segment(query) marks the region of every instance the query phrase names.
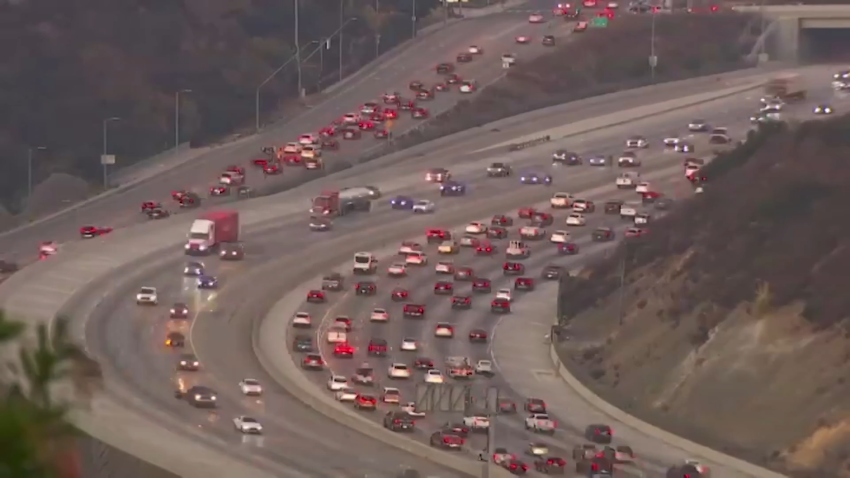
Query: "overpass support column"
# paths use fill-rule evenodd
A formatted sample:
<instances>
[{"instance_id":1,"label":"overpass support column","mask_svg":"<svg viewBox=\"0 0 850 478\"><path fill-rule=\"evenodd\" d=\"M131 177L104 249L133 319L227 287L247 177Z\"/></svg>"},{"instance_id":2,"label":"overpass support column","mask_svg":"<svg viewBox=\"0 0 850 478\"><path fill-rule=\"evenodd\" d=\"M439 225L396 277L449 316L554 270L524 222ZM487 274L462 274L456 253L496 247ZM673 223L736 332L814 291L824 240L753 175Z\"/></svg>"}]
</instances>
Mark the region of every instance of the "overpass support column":
<instances>
[{"instance_id":1,"label":"overpass support column","mask_svg":"<svg viewBox=\"0 0 850 478\"><path fill-rule=\"evenodd\" d=\"M786 17L777 19L778 26L775 37L775 50L780 61L795 62L800 61L800 18Z\"/></svg>"}]
</instances>

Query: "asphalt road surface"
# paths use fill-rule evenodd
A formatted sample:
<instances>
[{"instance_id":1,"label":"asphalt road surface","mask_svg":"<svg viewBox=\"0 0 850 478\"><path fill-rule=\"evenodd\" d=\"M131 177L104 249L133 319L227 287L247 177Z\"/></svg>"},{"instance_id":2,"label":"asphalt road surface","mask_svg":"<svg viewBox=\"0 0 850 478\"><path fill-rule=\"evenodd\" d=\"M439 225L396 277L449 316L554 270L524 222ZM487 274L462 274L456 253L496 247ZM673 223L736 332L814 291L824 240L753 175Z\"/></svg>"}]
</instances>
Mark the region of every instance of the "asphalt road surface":
<instances>
[{"instance_id":1,"label":"asphalt road surface","mask_svg":"<svg viewBox=\"0 0 850 478\"><path fill-rule=\"evenodd\" d=\"M161 407L178 423L209 430L210 441L230 453L262 457L285 464L304 476L386 476L399 466L409 466L451 477L451 473L389 449L310 411L274 385L257 364L250 346L250 326L286 291L276 290L274 281L286 272L274 267L277 260L298 257L298 251L321 243L323 235L307 232L304 216L298 215L255 237L247 236L248 256L244 262L223 264L214 259L207 261L208 269L222 281L219 290L212 292L197 291L192 280L183 278L181 261L148 277L139 278L125 289L111 291L88 328L89 344L110 355L111 365L124 381L133 382L136 392ZM614 129L602 138L582 138L497 158L484 154L418 157L380 175L381 181L363 180L381 186L422 176L425 167L450 166L469 187L470 197L494 197L519 187L515 179L484 179L483 164L493 160L510 160L516 169L532 165L549 169L550 148L568 147L584 154L620 153L624 136L637 133L646 135L655 146L643 153L645 171L662 171L666 165L680 164L682 156L658 152L657 145L662 135L681 130L692 117L704 117L716 125L727 125L740 134L740 120L751 114L758 97L751 94L648 120L641 125ZM479 297L472 312L445 313L446 299L431 299L432 270L413 272L409 279L411 290L422 290L422 300L428 300L430 318L423 325L397 318L379 329L395 348L403 337L412 336L421 342L424 353L439 361L444 355L468 355L475 359L487 357L487 347L468 346L463 333L475 324L489 329L496 322L483 306L486 299ZM585 167L554 170L555 186L550 189L577 193L589 186L612 184L618 171ZM196 411L171 397L172 391L180 384L202 383L214 387L223 399L215 413ZM385 201L366 217L353 217L340 221L331 235L373 227L379 239L380 226L404 220L406 212L390 210ZM202 360L201 372L175 373L176 351L164 347L164 335L174 327L192 338L188 348ZM231 429L230 418L242 414L252 415L266 424L267 432L263 439L243 438ZM679 456L667 453L665 446L641 448L639 471L652 474ZM585 424L564 421L558 409L551 410L560 420L561 431L550 441L553 451L561 452L579 441L571 432ZM149 309L138 307L131 301L134 289L143 285L156 286L161 292L163 306ZM516 426L514 418L499 426L506 445L518 453L532 437ZM431 327L441 312L459 323L457 339L436 342ZM236 383L249 376L263 381L268 391L262 400L247 400L240 395ZM539 267L554 259L548 244L535 244L533 257L527 261L531 275L539 275ZM412 197L433 199L439 204L466 201L462 198L437 198L432 187L417 180L410 190ZM192 321L168 321L165 307L171 302L186 302L193 311ZM659 172L658 186L675 195L689 188L677 174ZM368 300L357 303L342 302L340 312L358 320L376 303ZM502 260L474 260L465 252L455 262L465 257L483 274L499 278L497 269ZM805 113L811 102L827 99L832 93L824 90L812 95L813 100L797 109ZM361 342L373 334L370 324L362 324L356 335ZM585 230L607 220L596 212ZM434 417L423 422L423 429L433 428L443 417ZM498 376L491 381L510 393L510 386ZM606 190L590 197L600 202L611 193ZM326 308L310 307L315 317L325 315ZM593 246L585 246L578 258L591 254ZM381 278L378 286L384 291L390 286ZM331 362L336 367L350 367L351 363ZM521 314L524 300L516 301ZM326 374L316 384L323 387ZM575 232L581 243L584 234ZM655 457L654 450L666 452ZM472 446L481 446L476 438Z\"/></svg>"}]
</instances>

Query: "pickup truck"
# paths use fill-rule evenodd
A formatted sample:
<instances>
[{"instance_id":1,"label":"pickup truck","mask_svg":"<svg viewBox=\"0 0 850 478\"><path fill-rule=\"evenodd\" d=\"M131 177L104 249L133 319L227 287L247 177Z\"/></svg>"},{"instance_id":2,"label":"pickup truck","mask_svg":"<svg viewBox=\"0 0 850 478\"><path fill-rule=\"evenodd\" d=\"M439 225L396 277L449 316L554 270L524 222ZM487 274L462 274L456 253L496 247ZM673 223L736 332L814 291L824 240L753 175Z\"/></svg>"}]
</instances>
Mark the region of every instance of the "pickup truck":
<instances>
[{"instance_id":1,"label":"pickup truck","mask_svg":"<svg viewBox=\"0 0 850 478\"><path fill-rule=\"evenodd\" d=\"M490 420L488 417L481 414L475 414L473 415L464 417L463 420L464 425L472 430L483 431L489 429L490 424Z\"/></svg>"},{"instance_id":2,"label":"pickup truck","mask_svg":"<svg viewBox=\"0 0 850 478\"><path fill-rule=\"evenodd\" d=\"M533 414L525 419L525 428L536 433L555 434L556 423L545 414Z\"/></svg>"}]
</instances>

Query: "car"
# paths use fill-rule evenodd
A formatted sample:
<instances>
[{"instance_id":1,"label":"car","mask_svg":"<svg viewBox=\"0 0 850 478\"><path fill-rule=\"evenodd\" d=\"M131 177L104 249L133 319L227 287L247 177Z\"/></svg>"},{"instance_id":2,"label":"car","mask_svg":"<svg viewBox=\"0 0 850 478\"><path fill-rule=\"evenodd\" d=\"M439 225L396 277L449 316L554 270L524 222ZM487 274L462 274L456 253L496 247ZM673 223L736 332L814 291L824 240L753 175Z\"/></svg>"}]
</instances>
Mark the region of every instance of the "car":
<instances>
[{"instance_id":1,"label":"car","mask_svg":"<svg viewBox=\"0 0 850 478\"><path fill-rule=\"evenodd\" d=\"M534 463L535 470L540 473L550 475L562 475L566 473L566 461L562 458L551 456L539 457Z\"/></svg>"},{"instance_id":2,"label":"car","mask_svg":"<svg viewBox=\"0 0 850 478\"><path fill-rule=\"evenodd\" d=\"M301 365L303 369L307 370L316 371L323 370L325 364L323 359L321 355L312 353L304 356Z\"/></svg>"},{"instance_id":3,"label":"car","mask_svg":"<svg viewBox=\"0 0 850 478\"><path fill-rule=\"evenodd\" d=\"M672 134L665 136L663 140L662 141L664 146L668 148L670 148L674 147L681 142L681 137L680 139L679 135Z\"/></svg>"},{"instance_id":4,"label":"car","mask_svg":"<svg viewBox=\"0 0 850 478\"><path fill-rule=\"evenodd\" d=\"M293 350L297 352L313 352L315 349L312 335L304 334L297 334L293 339Z\"/></svg>"},{"instance_id":5,"label":"car","mask_svg":"<svg viewBox=\"0 0 850 478\"><path fill-rule=\"evenodd\" d=\"M586 21L580 21L575 24L575 25L573 29L574 32L585 32L588 28L588 22Z\"/></svg>"},{"instance_id":6,"label":"car","mask_svg":"<svg viewBox=\"0 0 850 478\"><path fill-rule=\"evenodd\" d=\"M274 175L281 174L282 170L280 166L276 164L267 164L267 165L263 167L263 173L266 175Z\"/></svg>"},{"instance_id":7,"label":"car","mask_svg":"<svg viewBox=\"0 0 850 478\"><path fill-rule=\"evenodd\" d=\"M414 367L418 370L427 370L434 369L435 365L434 361L432 359L425 357L418 357L414 362Z\"/></svg>"},{"instance_id":8,"label":"car","mask_svg":"<svg viewBox=\"0 0 850 478\"><path fill-rule=\"evenodd\" d=\"M510 474L521 476L526 474L529 468L527 464L520 460L516 459L511 459L503 462L502 467L506 469Z\"/></svg>"},{"instance_id":9,"label":"car","mask_svg":"<svg viewBox=\"0 0 850 478\"><path fill-rule=\"evenodd\" d=\"M466 80L461 82L459 88L459 92L467 94L475 92L477 89L477 82L474 80Z\"/></svg>"},{"instance_id":10,"label":"car","mask_svg":"<svg viewBox=\"0 0 850 478\"><path fill-rule=\"evenodd\" d=\"M405 256L405 263L409 265L413 265L422 266L427 264L427 257L425 253L420 251L416 251L418 252L413 252Z\"/></svg>"},{"instance_id":11,"label":"car","mask_svg":"<svg viewBox=\"0 0 850 478\"><path fill-rule=\"evenodd\" d=\"M310 290L307 294L306 302L311 303L324 303L326 300L325 293L320 290Z\"/></svg>"},{"instance_id":12,"label":"car","mask_svg":"<svg viewBox=\"0 0 850 478\"><path fill-rule=\"evenodd\" d=\"M394 302L401 302L406 301L409 296L409 291L403 288L394 288L391 292L391 300Z\"/></svg>"},{"instance_id":13,"label":"car","mask_svg":"<svg viewBox=\"0 0 850 478\"><path fill-rule=\"evenodd\" d=\"M377 287L375 283L367 281L355 283L355 291L356 295L363 296L369 296L374 295L377 291Z\"/></svg>"},{"instance_id":14,"label":"car","mask_svg":"<svg viewBox=\"0 0 850 478\"><path fill-rule=\"evenodd\" d=\"M326 385L329 390L335 392L349 386L348 380L345 376L337 375L332 375L328 380Z\"/></svg>"},{"instance_id":15,"label":"car","mask_svg":"<svg viewBox=\"0 0 850 478\"><path fill-rule=\"evenodd\" d=\"M312 327L312 319L309 313L305 312L296 312L293 318L292 323L293 327L300 328L308 328Z\"/></svg>"},{"instance_id":16,"label":"car","mask_svg":"<svg viewBox=\"0 0 850 478\"><path fill-rule=\"evenodd\" d=\"M433 433L430 437L429 442L430 446L447 450L460 451L466 441L460 436L449 431L442 430Z\"/></svg>"},{"instance_id":17,"label":"car","mask_svg":"<svg viewBox=\"0 0 850 478\"><path fill-rule=\"evenodd\" d=\"M344 388L339 390L335 394L335 399L340 402L346 403L355 401L357 397L358 393L352 388Z\"/></svg>"},{"instance_id":18,"label":"car","mask_svg":"<svg viewBox=\"0 0 850 478\"><path fill-rule=\"evenodd\" d=\"M494 299L491 303L491 312L496 313L509 313L511 310L511 302L504 299Z\"/></svg>"},{"instance_id":19,"label":"car","mask_svg":"<svg viewBox=\"0 0 850 478\"><path fill-rule=\"evenodd\" d=\"M216 408L217 404L217 393L209 387L196 385L186 390L180 389L176 390L174 394L175 398L185 400L191 405L197 408Z\"/></svg>"},{"instance_id":20,"label":"car","mask_svg":"<svg viewBox=\"0 0 850 478\"><path fill-rule=\"evenodd\" d=\"M431 182L442 183L451 180L451 172L444 168L432 168L426 172L425 177L426 182Z\"/></svg>"},{"instance_id":21,"label":"car","mask_svg":"<svg viewBox=\"0 0 850 478\"><path fill-rule=\"evenodd\" d=\"M584 199L576 199L573 203L572 208L573 212L578 213L591 213L595 212L595 204L593 201Z\"/></svg>"},{"instance_id":22,"label":"car","mask_svg":"<svg viewBox=\"0 0 850 478\"><path fill-rule=\"evenodd\" d=\"M349 127L350 128L344 128L341 130L343 139L346 140L357 140L361 138L362 134L360 130Z\"/></svg>"},{"instance_id":23,"label":"car","mask_svg":"<svg viewBox=\"0 0 850 478\"><path fill-rule=\"evenodd\" d=\"M377 112L380 112L381 107L377 103L373 102L368 102L363 104L360 108L360 113L364 115L370 115Z\"/></svg>"},{"instance_id":24,"label":"car","mask_svg":"<svg viewBox=\"0 0 850 478\"><path fill-rule=\"evenodd\" d=\"M552 175L538 171L526 171L520 174L520 183L528 185L547 185L547 186L552 184Z\"/></svg>"},{"instance_id":25,"label":"car","mask_svg":"<svg viewBox=\"0 0 850 478\"><path fill-rule=\"evenodd\" d=\"M436 208L436 204L432 201L428 200L418 200L413 204L412 209L413 213L418 213L425 214L434 212Z\"/></svg>"},{"instance_id":26,"label":"car","mask_svg":"<svg viewBox=\"0 0 850 478\"><path fill-rule=\"evenodd\" d=\"M649 224L649 223L652 219L652 218L651 214L647 213L639 213L634 216L634 224L637 226Z\"/></svg>"},{"instance_id":27,"label":"car","mask_svg":"<svg viewBox=\"0 0 850 478\"><path fill-rule=\"evenodd\" d=\"M631 238L633 239L643 237L647 232L646 230L641 228L635 227L631 227L625 230L624 237L627 238Z\"/></svg>"},{"instance_id":28,"label":"car","mask_svg":"<svg viewBox=\"0 0 850 478\"><path fill-rule=\"evenodd\" d=\"M515 37L515 43L520 44L527 44L531 41L530 37L524 35L520 35Z\"/></svg>"},{"instance_id":29,"label":"car","mask_svg":"<svg viewBox=\"0 0 850 478\"><path fill-rule=\"evenodd\" d=\"M429 112L426 108L417 107L411 109L411 114L412 118L417 119L427 119L429 116Z\"/></svg>"},{"instance_id":30,"label":"car","mask_svg":"<svg viewBox=\"0 0 850 478\"><path fill-rule=\"evenodd\" d=\"M463 53L458 53L456 56L456 62L461 63L467 63L472 61L473 57L471 53L467 52L461 52Z\"/></svg>"},{"instance_id":31,"label":"car","mask_svg":"<svg viewBox=\"0 0 850 478\"><path fill-rule=\"evenodd\" d=\"M156 207L145 212L148 218L153 220L162 219L170 217L170 212L162 207Z\"/></svg>"},{"instance_id":32,"label":"car","mask_svg":"<svg viewBox=\"0 0 850 478\"><path fill-rule=\"evenodd\" d=\"M439 74L449 74L453 72L454 72L455 68L453 64L448 62L444 62L439 64L435 67L436 72Z\"/></svg>"},{"instance_id":33,"label":"car","mask_svg":"<svg viewBox=\"0 0 850 478\"><path fill-rule=\"evenodd\" d=\"M615 447L614 460L617 463L622 464L629 463L633 463L635 459L635 454L633 450L630 446L623 445L619 445Z\"/></svg>"},{"instance_id":34,"label":"car","mask_svg":"<svg viewBox=\"0 0 850 478\"><path fill-rule=\"evenodd\" d=\"M574 152L564 149L560 149L553 152L552 159L553 165L560 165L575 166L580 165L584 162L581 156Z\"/></svg>"},{"instance_id":35,"label":"car","mask_svg":"<svg viewBox=\"0 0 850 478\"><path fill-rule=\"evenodd\" d=\"M546 230L540 227L534 226L524 226L519 229L519 234L523 239L534 240L540 240L544 238L546 234Z\"/></svg>"},{"instance_id":36,"label":"car","mask_svg":"<svg viewBox=\"0 0 850 478\"><path fill-rule=\"evenodd\" d=\"M428 229L426 232L426 239L429 244L440 244L447 240L452 240L452 235L450 231L443 229Z\"/></svg>"},{"instance_id":37,"label":"car","mask_svg":"<svg viewBox=\"0 0 850 478\"><path fill-rule=\"evenodd\" d=\"M625 142L626 148L640 148L638 149L648 148L649 144L645 137L637 135L628 137Z\"/></svg>"},{"instance_id":38,"label":"car","mask_svg":"<svg viewBox=\"0 0 850 478\"><path fill-rule=\"evenodd\" d=\"M522 219L531 219L537 212L535 208L531 207L523 207L518 210L518 217Z\"/></svg>"},{"instance_id":39,"label":"car","mask_svg":"<svg viewBox=\"0 0 850 478\"><path fill-rule=\"evenodd\" d=\"M439 245L437 250L439 254L447 255L454 254L459 252L459 247L456 241L452 240L448 240L450 241L445 241Z\"/></svg>"},{"instance_id":40,"label":"car","mask_svg":"<svg viewBox=\"0 0 850 478\"><path fill-rule=\"evenodd\" d=\"M80 234L81 238L86 239L94 238L100 236L107 234L113 231L113 228L109 227L84 226L80 228Z\"/></svg>"},{"instance_id":41,"label":"car","mask_svg":"<svg viewBox=\"0 0 850 478\"><path fill-rule=\"evenodd\" d=\"M184 319L188 318L189 314L189 309L187 305L183 303L174 303L170 309L169 314L169 319Z\"/></svg>"},{"instance_id":42,"label":"car","mask_svg":"<svg viewBox=\"0 0 850 478\"><path fill-rule=\"evenodd\" d=\"M566 220L566 224L569 226L586 226L586 219L583 214L579 213L571 213Z\"/></svg>"},{"instance_id":43,"label":"car","mask_svg":"<svg viewBox=\"0 0 850 478\"><path fill-rule=\"evenodd\" d=\"M398 104L400 110L407 111L411 111L415 109L416 107L416 102L413 100L409 100L401 98Z\"/></svg>"},{"instance_id":44,"label":"car","mask_svg":"<svg viewBox=\"0 0 850 478\"><path fill-rule=\"evenodd\" d=\"M419 243L412 241L405 241L401 243L401 244L398 250L398 254L404 256L417 252L422 252L422 247Z\"/></svg>"},{"instance_id":45,"label":"car","mask_svg":"<svg viewBox=\"0 0 850 478\"><path fill-rule=\"evenodd\" d=\"M434 99L434 95L431 91L425 90L420 90L416 92L415 96L416 100L423 101L433 100Z\"/></svg>"},{"instance_id":46,"label":"car","mask_svg":"<svg viewBox=\"0 0 850 478\"><path fill-rule=\"evenodd\" d=\"M158 297L157 288L144 286L140 288L136 295L136 305L158 305Z\"/></svg>"},{"instance_id":47,"label":"car","mask_svg":"<svg viewBox=\"0 0 850 478\"><path fill-rule=\"evenodd\" d=\"M510 176L513 172L511 166L501 162L495 162L487 167L487 177L506 177Z\"/></svg>"},{"instance_id":48,"label":"car","mask_svg":"<svg viewBox=\"0 0 850 478\"><path fill-rule=\"evenodd\" d=\"M370 322L387 322L389 319L389 315L387 310L382 308L374 308L370 316Z\"/></svg>"},{"instance_id":49,"label":"car","mask_svg":"<svg viewBox=\"0 0 850 478\"><path fill-rule=\"evenodd\" d=\"M383 112L384 121L385 120L394 120L398 118L398 112L396 109L390 108L385 108Z\"/></svg>"},{"instance_id":50,"label":"car","mask_svg":"<svg viewBox=\"0 0 850 478\"><path fill-rule=\"evenodd\" d=\"M401 342L401 351L418 351L418 344L416 340L411 338L403 338Z\"/></svg>"},{"instance_id":51,"label":"car","mask_svg":"<svg viewBox=\"0 0 850 478\"><path fill-rule=\"evenodd\" d=\"M610 426L603 424L590 424L585 429L584 436L589 442L600 444L610 444L613 437L613 431Z\"/></svg>"},{"instance_id":52,"label":"car","mask_svg":"<svg viewBox=\"0 0 850 478\"><path fill-rule=\"evenodd\" d=\"M145 201L141 203L140 211L143 213L146 213L151 210L162 207L161 203L153 201Z\"/></svg>"},{"instance_id":53,"label":"car","mask_svg":"<svg viewBox=\"0 0 850 478\"><path fill-rule=\"evenodd\" d=\"M454 327L448 323L442 322L438 322L435 327L434 336L440 338L452 338L454 335Z\"/></svg>"},{"instance_id":54,"label":"car","mask_svg":"<svg viewBox=\"0 0 850 478\"><path fill-rule=\"evenodd\" d=\"M641 182L639 183L638 183L635 189L636 194L637 193L642 194L646 193L650 191L651 185L649 182Z\"/></svg>"},{"instance_id":55,"label":"car","mask_svg":"<svg viewBox=\"0 0 850 478\"><path fill-rule=\"evenodd\" d=\"M557 251L559 255L573 255L578 254L579 250L579 244L572 242L562 243L557 245Z\"/></svg>"},{"instance_id":56,"label":"car","mask_svg":"<svg viewBox=\"0 0 850 478\"><path fill-rule=\"evenodd\" d=\"M188 261L184 266L183 271L183 275L191 277L197 277L205 274L204 273L205 267L203 263L194 261Z\"/></svg>"},{"instance_id":57,"label":"car","mask_svg":"<svg viewBox=\"0 0 850 478\"><path fill-rule=\"evenodd\" d=\"M481 329L472 329L468 334L468 338L469 342L474 343L487 343L488 339L488 334L485 330Z\"/></svg>"},{"instance_id":58,"label":"car","mask_svg":"<svg viewBox=\"0 0 850 478\"><path fill-rule=\"evenodd\" d=\"M450 261L441 261L436 264L435 269L436 274L442 274L446 275L454 273L454 264Z\"/></svg>"},{"instance_id":59,"label":"car","mask_svg":"<svg viewBox=\"0 0 850 478\"><path fill-rule=\"evenodd\" d=\"M641 166L641 162L633 152L628 151L622 153L617 160L617 166L621 168L632 168Z\"/></svg>"},{"instance_id":60,"label":"car","mask_svg":"<svg viewBox=\"0 0 850 478\"><path fill-rule=\"evenodd\" d=\"M358 394L354 401L354 408L358 410L364 410L375 411L377 408L377 398L371 395L363 394Z\"/></svg>"},{"instance_id":61,"label":"car","mask_svg":"<svg viewBox=\"0 0 850 478\"><path fill-rule=\"evenodd\" d=\"M410 378L411 374L410 369L406 364L400 363L394 363L389 366L388 371L388 377L391 379L406 379Z\"/></svg>"},{"instance_id":62,"label":"car","mask_svg":"<svg viewBox=\"0 0 850 478\"><path fill-rule=\"evenodd\" d=\"M613 200L611 201L607 201L604 206L604 213L610 215L619 215L620 211L620 208L624 205L624 201L620 200Z\"/></svg>"},{"instance_id":63,"label":"car","mask_svg":"<svg viewBox=\"0 0 850 478\"><path fill-rule=\"evenodd\" d=\"M245 250L243 244L239 242L231 242L229 243L221 243L219 250L219 259L226 261L233 261L240 260L244 259Z\"/></svg>"},{"instance_id":64,"label":"car","mask_svg":"<svg viewBox=\"0 0 850 478\"><path fill-rule=\"evenodd\" d=\"M563 273L563 268L562 266L550 264L544 267L541 273L541 278L548 280L558 280L562 277Z\"/></svg>"},{"instance_id":65,"label":"car","mask_svg":"<svg viewBox=\"0 0 850 478\"><path fill-rule=\"evenodd\" d=\"M198 290L212 290L218 288L218 281L216 277L208 275L202 275L197 277L196 282Z\"/></svg>"},{"instance_id":66,"label":"car","mask_svg":"<svg viewBox=\"0 0 850 478\"><path fill-rule=\"evenodd\" d=\"M541 43L543 46L555 46L555 41L556 43L555 37L552 35L544 35L544 36Z\"/></svg>"},{"instance_id":67,"label":"car","mask_svg":"<svg viewBox=\"0 0 850 478\"><path fill-rule=\"evenodd\" d=\"M177 348L181 348L185 346L185 337L182 333L176 332L170 332L166 335L165 344L168 347Z\"/></svg>"},{"instance_id":68,"label":"car","mask_svg":"<svg viewBox=\"0 0 850 478\"><path fill-rule=\"evenodd\" d=\"M542 23L546 20L545 19L543 15L539 13L534 13L530 15L529 16L528 21L535 24L538 23Z\"/></svg>"},{"instance_id":69,"label":"car","mask_svg":"<svg viewBox=\"0 0 850 478\"><path fill-rule=\"evenodd\" d=\"M396 277L405 276L407 272L407 268L405 263L393 263L388 267L387 271L388 275Z\"/></svg>"},{"instance_id":70,"label":"car","mask_svg":"<svg viewBox=\"0 0 850 478\"><path fill-rule=\"evenodd\" d=\"M467 48L467 52L470 54L474 55L478 55L483 54L483 50L480 46L472 45Z\"/></svg>"},{"instance_id":71,"label":"car","mask_svg":"<svg viewBox=\"0 0 850 478\"><path fill-rule=\"evenodd\" d=\"M465 232L469 234L486 234L487 230L487 226L480 222L470 222L465 228Z\"/></svg>"},{"instance_id":72,"label":"car","mask_svg":"<svg viewBox=\"0 0 850 478\"><path fill-rule=\"evenodd\" d=\"M488 228L487 235L488 239L504 239L508 237L508 230L501 226L492 226Z\"/></svg>"},{"instance_id":73,"label":"car","mask_svg":"<svg viewBox=\"0 0 850 478\"><path fill-rule=\"evenodd\" d=\"M184 354L180 356L177 365L177 370L184 371L196 371L200 369L200 362L197 357L191 354Z\"/></svg>"},{"instance_id":74,"label":"car","mask_svg":"<svg viewBox=\"0 0 850 478\"><path fill-rule=\"evenodd\" d=\"M478 293L490 293L492 288L491 281L486 278L474 278L472 282L472 291Z\"/></svg>"},{"instance_id":75,"label":"car","mask_svg":"<svg viewBox=\"0 0 850 478\"><path fill-rule=\"evenodd\" d=\"M532 414L546 414L547 412L546 403L542 399L529 397L525 401L524 406L524 410Z\"/></svg>"},{"instance_id":76,"label":"car","mask_svg":"<svg viewBox=\"0 0 850 478\"><path fill-rule=\"evenodd\" d=\"M385 105L386 104L397 104L400 97L400 93L398 92L387 92L382 95L382 99Z\"/></svg>"},{"instance_id":77,"label":"car","mask_svg":"<svg viewBox=\"0 0 850 478\"><path fill-rule=\"evenodd\" d=\"M481 241L475 251L476 256L489 256L495 254L496 248L488 241Z\"/></svg>"},{"instance_id":78,"label":"car","mask_svg":"<svg viewBox=\"0 0 850 478\"><path fill-rule=\"evenodd\" d=\"M610 227L600 227L593 231L592 236L592 242L606 242L614 240L615 237L614 232Z\"/></svg>"},{"instance_id":79,"label":"car","mask_svg":"<svg viewBox=\"0 0 850 478\"><path fill-rule=\"evenodd\" d=\"M389 138L391 134L388 130L382 128L380 129L376 129L373 134L374 138L379 139L387 139Z\"/></svg>"},{"instance_id":80,"label":"car","mask_svg":"<svg viewBox=\"0 0 850 478\"><path fill-rule=\"evenodd\" d=\"M554 215L544 212L535 212L530 218L529 225L533 227L545 227L554 224Z\"/></svg>"},{"instance_id":81,"label":"car","mask_svg":"<svg viewBox=\"0 0 850 478\"><path fill-rule=\"evenodd\" d=\"M368 343L367 350L368 355L373 356L385 357L389 351L389 347L388 343L385 339L377 338L371 338Z\"/></svg>"},{"instance_id":82,"label":"car","mask_svg":"<svg viewBox=\"0 0 850 478\"><path fill-rule=\"evenodd\" d=\"M446 181L445 183L440 185L440 195L444 197L447 196L462 196L466 194L466 185L455 181Z\"/></svg>"},{"instance_id":83,"label":"car","mask_svg":"<svg viewBox=\"0 0 850 478\"><path fill-rule=\"evenodd\" d=\"M358 126L359 130L364 131L374 131L376 128L376 123L370 120L363 120L358 123Z\"/></svg>"},{"instance_id":84,"label":"car","mask_svg":"<svg viewBox=\"0 0 850 478\"><path fill-rule=\"evenodd\" d=\"M680 142L674 146L674 151L680 153L693 153L695 149L694 145L690 143L686 142Z\"/></svg>"},{"instance_id":85,"label":"car","mask_svg":"<svg viewBox=\"0 0 850 478\"><path fill-rule=\"evenodd\" d=\"M834 110L831 106L823 104L814 107L813 112L813 114L818 115L828 115L832 114Z\"/></svg>"},{"instance_id":86,"label":"car","mask_svg":"<svg viewBox=\"0 0 850 478\"><path fill-rule=\"evenodd\" d=\"M434 286L434 295L451 295L453 292L453 283L446 281L437 281Z\"/></svg>"},{"instance_id":87,"label":"car","mask_svg":"<svg viewBox=\"0 0 850 478\"><path fill-rule=\"evenodd\" d=\"M531 291L535 290L535 284L533 279L529 277L520 277L515 279L514 284L514 290Z\"/></svg>"},{"instance_id":88,"label":"car","mask_svg":"<svg viewBox=\"0 0 850 478\"><path fill-rule=\"evenodd\" d=\"M462 266L457 268L454 272L454 280L462 282L465 281L471 281L474 276L474 270L470 267L466 266Z\"/></svg>"},{"instance_id":89,"label":"car","mask_svg":"<svg viewBox=\"0 0 850 478\"><path fill-rule=\"evenodd\" d=\"M446 83L450 85L457 85L462 84L464 80L457 74L451 74L446 77Z\"/></svg>"},{"instance_id":90,"label":"car","mask_svg":"<svg viewBox=\"0 0 850 478\"><path fill-rule=\"evenodd\" d=\"M701 119L694 119L689 122L688 127L688 131L693 132L707 132L709 129L709 125L705 120Z\"/></svg>"},{"instance_id":91,"label":"car","mask_svg":"<svg viewBox=\"0 0 850 478\"><path fill-rule=\"evenodd\" d=\"M509 227L513 225L513 218L509 216L501 214L495 214L491 219L491 226L504 226Z\"/></svg>"},{"instance_id":92,"label":"car","mask_svg":"<svg viewBox=\"0 0 850 478\"><path fill-rule=\"evenodd\" d=\"M391 411L386 414L383 419L383 427L395 432L409 431L413 431L415 427L415 423L414 418L411 414L404 410L399 410L395 411ZM384 403L391 403L386 400L387 395L385 390L384 399Z\"/></svg>"},{"instance_id":93,"label":"car","mask_svg":"<svg viewBox=\"0 0 850 478\"><path fill-rule=\"evenodd\" d=\"M588 158L588 165L596 167L603 167L608 166L612 159L608 156L600 155L593 155Z\"/></svg>"},{"instance_id":94,"label":"car","mask_svg":"<svg viewBox=\"0 0 850 478\"><path fill-rule=\"evenodd\" d=\"M415 304L405 304L403 308L403 315L406 317L422 318L425 314L425 308L423 305Z\"/></svg>"},{"instance_id":95,"label":"car","mask_svg":"<svg viewBox=\"0 0 850 478\"><path fill-rule=\"evenodd\" d=\"M563 230L559 230L552 233L550 237L550 243L560 244L565 243L570 241L571 235L569 231Z\"/></svg>"},{"instance_id":96,"label":"car","mask_svg":"<svg viewBox=\"0 0 850 478\"><path fill-rule=\"evenodd\" d=\"M333 355L338 358L352 358L355 352L355 348L347 342L338 342L334 347L333 351Z\"/></svg>"},{"instance_id":97,"label":"car","mask_svg":"<svg viewBox=\"0 0 850 478\"><path fill-rule=\"evenodd\" d=\"M451 302L451 308L455 310L467 310L471 308L472 304L471 297L467 296L453 296Z\"/></svg>"}]
</instances>

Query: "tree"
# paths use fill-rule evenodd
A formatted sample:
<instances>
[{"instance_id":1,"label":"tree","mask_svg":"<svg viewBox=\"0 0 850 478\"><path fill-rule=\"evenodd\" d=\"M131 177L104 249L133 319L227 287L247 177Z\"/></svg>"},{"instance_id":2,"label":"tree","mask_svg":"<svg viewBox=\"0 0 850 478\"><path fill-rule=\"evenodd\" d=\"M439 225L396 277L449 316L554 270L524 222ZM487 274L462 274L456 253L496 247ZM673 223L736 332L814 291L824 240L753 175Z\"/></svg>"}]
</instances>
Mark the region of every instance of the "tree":
<instances>
[{"instance_id":1,"label":"tree","mask_svg":"<svg viewBox=\"0 0 850 478\"><path fill-rule=\"evenodd\" d=\"M18 363L8 365L13 375L2 384L3 393L0 397L0 478L10 477L51 478L60 476L59 458L77 432L66 419L71 402L54 398L52 391L63 381L79 384L81 376L91 377L92 361L86 358L82 351L69 340L68 319L60 317L55 320L52 327L40 323L35 329L34 340L30 343L24 335L25 325L10 318L0 310L0 346L7 350L18 347Z\"/></svg>"}]
</instances>

